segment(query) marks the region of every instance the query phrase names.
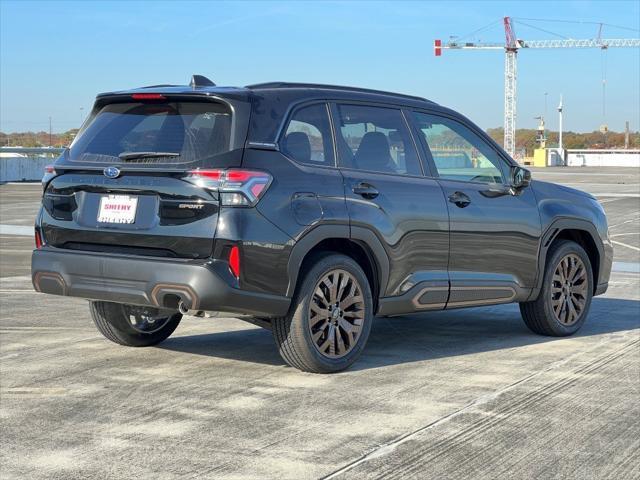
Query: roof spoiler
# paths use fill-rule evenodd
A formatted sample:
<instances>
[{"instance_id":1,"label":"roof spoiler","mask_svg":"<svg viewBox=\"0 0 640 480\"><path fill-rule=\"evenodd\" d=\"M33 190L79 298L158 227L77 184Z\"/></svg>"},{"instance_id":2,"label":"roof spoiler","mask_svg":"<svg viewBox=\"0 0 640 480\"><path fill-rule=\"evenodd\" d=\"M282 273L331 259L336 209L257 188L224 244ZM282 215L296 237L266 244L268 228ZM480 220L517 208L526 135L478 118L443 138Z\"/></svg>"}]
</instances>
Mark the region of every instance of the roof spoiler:
<instances>
[{"instance_id":1,"label":"roof spoiler","mask_svg":"<svg viewBox=\"0 0 640 480\"><path fill-rule=\"evenodd\" d=\"M211 87L216 86L216 84L206 77L201 75L194 74L191 79L190 85L192 88L205 87Z\"/></svg>"}]
</instances>

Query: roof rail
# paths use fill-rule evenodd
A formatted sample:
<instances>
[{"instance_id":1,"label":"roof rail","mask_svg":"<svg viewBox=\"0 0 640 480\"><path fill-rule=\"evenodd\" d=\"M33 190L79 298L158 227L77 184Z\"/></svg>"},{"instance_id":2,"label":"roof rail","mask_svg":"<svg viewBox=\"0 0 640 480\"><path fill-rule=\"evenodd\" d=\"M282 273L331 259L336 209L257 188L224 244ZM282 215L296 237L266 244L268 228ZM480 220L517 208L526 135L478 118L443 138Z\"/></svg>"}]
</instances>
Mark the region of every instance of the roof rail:
<instances>
[{"instance_id":1,"label":"roof rail","mask_svg":"<svg viewBox=\"0 0 640 480\"><path fill-rule=\"evenodd\" d=\"M395 96L434 103L433 102L423 97L416 96L392 92L365 88L354 87L323 84L284 82L267 82L258 84L248 85L244 88L253 89L267 89L290 88L315 88L347 91L378 94Z\"/></svg>"}]
</instances>

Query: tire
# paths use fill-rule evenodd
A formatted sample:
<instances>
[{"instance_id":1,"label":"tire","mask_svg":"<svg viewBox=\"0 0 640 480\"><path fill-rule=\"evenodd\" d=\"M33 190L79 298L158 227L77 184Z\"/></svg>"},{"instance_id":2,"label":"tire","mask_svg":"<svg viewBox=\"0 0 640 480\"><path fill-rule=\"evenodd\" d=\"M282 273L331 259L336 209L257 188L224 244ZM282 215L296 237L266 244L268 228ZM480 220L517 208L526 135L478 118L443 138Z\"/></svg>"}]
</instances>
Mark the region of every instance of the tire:
<instances>
[{"instance_id":1,"label":"tire","mask_svg":"<svg viewBox=\"0 0 640 480\"><path fill-rule=\"evenodd\" d=\"M562 337L574 334L581 328L587 318L593 293L594 282L591 264L588 256L582 247L573 241L564 240L554 243L548 252L542 287L538 298L534 301L520 303L520 309L524 322L531 331L541 335ZM565 283L565 277L560 264L563 260L569 272L568 278L580 277L569 285ZM584 274L580 274L580 267L578 260L582 262ZM571 264L567 264L565 259L573 259ZM556 272L557 267L561 269L560 273ZM577 312L577 317L572 313Z\"/></svg>"},{"instance_id":2,"label":"tire","mask_svg":"<svg viewBox=\"0 0 640 480\"><path fill-rule=\"evenodd\" d=\"M366 276L361 267L351 258L340 254L327 253L316 256L308 263L309 267L302 272L288 316L273 319L272 324L273 335L280 354L287 364L300 370L313 373L329 373L341 371L352 365L361 354L369 335L373 319L373 303L370 285ZM342 299L336 308L335 304L329 305L328 297ZM336 284L335 291L327 286Z\"/></svg>"},{"instance_id":3,"label":"tire","mask_svg":"<svg viewBox=\"0 0 640 480\"><path fill-rule=\"evenodd\" d=\"M90 301L90 310L93 321L99 332L106 338L117 344L134 347L142 347L155 345L163 341L171 335L181 321L182 315L169 310L162 310L151 308L138 307L108 302ZM147 318L154 317L154 322L141 322L140 327L136 328L130 319L133 315L137 319L139 315L147 315L139 318Z\"/></svg>"}]
</instances>

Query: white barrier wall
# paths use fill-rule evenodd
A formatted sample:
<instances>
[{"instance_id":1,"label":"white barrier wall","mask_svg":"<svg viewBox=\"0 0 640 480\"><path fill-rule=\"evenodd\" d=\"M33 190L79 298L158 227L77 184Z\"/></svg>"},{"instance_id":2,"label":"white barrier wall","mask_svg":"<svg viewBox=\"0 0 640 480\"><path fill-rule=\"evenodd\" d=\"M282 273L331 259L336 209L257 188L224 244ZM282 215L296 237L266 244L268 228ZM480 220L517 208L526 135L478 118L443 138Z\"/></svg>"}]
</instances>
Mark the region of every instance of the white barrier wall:
<instances>
[{"instance_id":1,"label":"white barrier wall","mask_svg":"<svg viewBox=\"0 0 640 480\"><path fill-rule=\"evenodd\" d=\"M44 168L48 165L53 164L55 159L48 157L26 157L0 157L0 182L21 181L40 181L44 174Z\"/></svg>"},{"instance_id":2,"label":"white barrier wall","mask_svg":"<svg viewBox=\"0 0 640 480\"><path fill-rule=\"evenodd\" d=\"M567 166L599 166L604 167L611 166L640 168L640 150L565 150ZM0 161L0 182L21 181L38 181L42 179L45 166L53 164L56 158L48 157L28 157L24 156L18 157L1 156ZM550 150L547 161L549 166L561 165L561 156Z\"/></svg>"},{"instance_id":3,"label":"white barrier wall","mask_svg":"<svg viewBox=\"0 0 640 480\"><path fill-rule=\"evenodd\" d=\"M599 166L606 167L610 166L625 167L640 167L640 150L566 150L567 166Z\"/></svg>"}]
</instances>

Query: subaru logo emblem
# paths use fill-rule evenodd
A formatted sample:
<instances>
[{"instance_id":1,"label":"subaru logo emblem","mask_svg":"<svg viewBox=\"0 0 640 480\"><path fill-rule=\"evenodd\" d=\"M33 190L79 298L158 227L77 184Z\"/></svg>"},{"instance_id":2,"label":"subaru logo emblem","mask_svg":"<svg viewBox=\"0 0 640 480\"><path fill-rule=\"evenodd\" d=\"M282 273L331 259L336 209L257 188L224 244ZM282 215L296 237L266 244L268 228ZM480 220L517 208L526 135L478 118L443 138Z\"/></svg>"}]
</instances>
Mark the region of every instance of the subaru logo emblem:
<instances>
[{"instance_id":1,"label":"subaru logo emblem","mask_svg":"<svg viewBox=\"0 0 640 480\"><path fill-rule=\"evenodd\" d=\"M117 167L111 166L110 167L106 167L103 171L103 173L106 177L114 179L118 177L120 175L120 171Z\"/></svg>"}]
</instances>

